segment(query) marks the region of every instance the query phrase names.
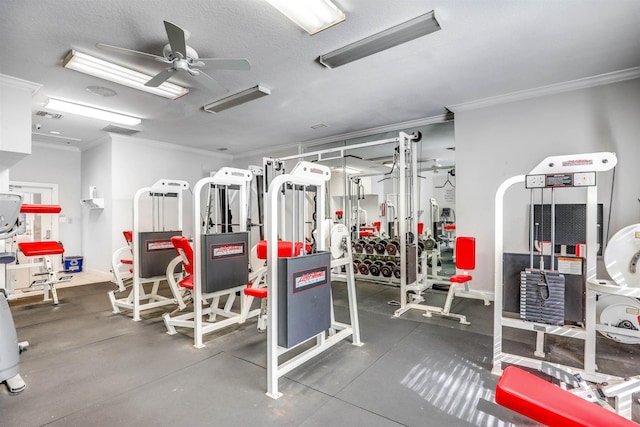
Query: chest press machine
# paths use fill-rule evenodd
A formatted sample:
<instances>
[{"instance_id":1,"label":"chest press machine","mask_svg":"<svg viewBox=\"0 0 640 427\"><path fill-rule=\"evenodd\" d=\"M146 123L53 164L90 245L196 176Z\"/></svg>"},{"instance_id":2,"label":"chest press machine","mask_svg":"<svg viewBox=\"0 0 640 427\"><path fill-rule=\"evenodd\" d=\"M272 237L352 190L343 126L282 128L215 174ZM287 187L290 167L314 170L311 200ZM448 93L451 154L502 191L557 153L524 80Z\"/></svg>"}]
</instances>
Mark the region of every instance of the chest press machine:
<instances>
[{"instance_id":1,"label":"chest press machine","mask_svg":"<svg viewBox=\"0 0 640 427\"><path fill-rule=\"evenodd\" d=\"M331 175L329 167L301 160L290 174L277 175L271 180L267 194L265 217L267 248L267 290L268 294L267 309L268 315L267 338L267 396L276 399L281 396L278 387L279 378L343 340L350 337L354 345L362 345L360 339L354 275L351 265L351 249L347 233L346 256L331 261L331 253L326 252L327 232L326 227L318 226L317 218L326 215L326 184ZM334 317L333 302L331 290L331 269L339 270L346 265L350 324L337 322ZM279 258L279 237L285 237L294 242L304 241L309 229L309 217L317 230L315 253L308 253L304 244L298 256ZM314 345L283 362L279 360L298 351L299 345L316 341ZM343 235L337 231L335 237Z\"/></svg>"},{"instance_id":2,"label":"chest press machine","mask_svg":"<svg viewBox=\"0 0 640 427\"><path fill-rule=\"evenodd\" d=\"M182 294L174 281L167 280L167 277L174 275L174 271L178 264L170 237L182 234L183 219L182 210L182 193L190 188L186 181L161 179L149 187L140 188L135 194L133 201L133 228L131 234L131 244L116 251L112 258L112 268L118 289L107 292L114 312L119 314L122 309L131 310L133 321L141 321L141 312L169 305L185 306ZM164 209L171 201L175 201L177 213L177 229L167 230L166 224L169 220ZM144 199L151 204L151 231L142 231L149 228L148 224L141 224L141 205ZM170 297L160 293L160 284L166 281L169 287ZM116 293L127 292L125 280L130 277L130 287L127 296L117 298ZM151 290L145 290L144 284L152 284ZM131 260L121 258L132 254Z\"/></svg>"}]
</instances>

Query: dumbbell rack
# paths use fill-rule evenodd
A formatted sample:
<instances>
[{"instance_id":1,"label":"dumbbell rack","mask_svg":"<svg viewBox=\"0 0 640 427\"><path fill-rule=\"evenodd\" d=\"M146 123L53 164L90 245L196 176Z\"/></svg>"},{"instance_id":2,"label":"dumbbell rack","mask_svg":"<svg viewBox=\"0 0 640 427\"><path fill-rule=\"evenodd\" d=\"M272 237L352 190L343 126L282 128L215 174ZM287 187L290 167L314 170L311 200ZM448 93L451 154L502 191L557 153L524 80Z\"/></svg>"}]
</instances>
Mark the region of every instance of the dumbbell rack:
<instances>
[{"instance_id":1,"label":"dumbbell rack","mask_svg":"<svg viewBox=\"0 0 640 427\"><path fill-rule=\"evenodd\" d=\"M362 238L352 243L353 261L353 268L357 279L371 281L388 285L399 286L401 277L400 258L400 243L397 239L375 238ZM422 274L426 269L426 254L424 242L418 241L418 274Z\"/></svg>"}]
</instances>

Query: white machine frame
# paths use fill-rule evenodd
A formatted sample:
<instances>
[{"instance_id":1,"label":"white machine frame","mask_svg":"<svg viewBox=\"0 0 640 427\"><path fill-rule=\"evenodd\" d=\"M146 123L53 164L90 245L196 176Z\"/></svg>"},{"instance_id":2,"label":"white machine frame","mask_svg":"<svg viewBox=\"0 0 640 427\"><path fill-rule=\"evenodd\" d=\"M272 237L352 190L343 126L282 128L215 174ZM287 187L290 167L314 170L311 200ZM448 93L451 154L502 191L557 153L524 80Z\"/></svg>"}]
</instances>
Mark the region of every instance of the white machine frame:
<instances>
[{"instance_id":1,"label":"white machine frame","mask_svg":"<svg viewBox=\"0 0 640 427\"><path fill-rule=\"evenodd\" d=\"M387 144L396 144L399 148L397 155L399 162L397 166L400 172L398 182L398 206L394 207L399 222L398 231L398 236L406 236L408 232L412 232L415 237L415 241L417 245L418 233L418 210L419 198L416 185L409 193L408 189L412 183L417 183L417 156L410 155L411 161L407 163L407 155L413 152L419 139L414 135L403 132L399 132L397 137L310 152L279 158L278 161L309 158L315 158L319 163L312 163L316 165L320 164L324 160L330 160L322 156L329 154L337 154L346 160L346 152L350 150L359 149ZM428 306L421 305L410 300L410 294L419 294L429 288L433 283L427 281L427 273L426 262L423 263L422 273L418 273L418 260L416 252L416 280L411 283L407 283L407 243L405 238L399 238L400 246L399 250L401 274L399 282L401 296L400 301L400 308L395 312L394 316L398 317L407 311L414 308L423 309ZM354 208L350 199L345 196L343 210L346 219L350 218ZM351 184L350 175L345 173L344 184L344 195L348 194ZM391 278L383 282L391 283ZM355 225L359 225L347 223L349 227ZM341 275L335 274L336 279ZM367 175L357 174L361 177ZM426 253L423 257L426 261Z\"/></svg>"},{"instance_id":2,"label":"white machine frame","mask_svg":"<svg viewBox=\"0 0 640 427\"><path fill-rule=\"evenodd\" d=\"M162 316L169 335L177 334L176 327L191 328L194 332L194 348L204 348L203 335L226 327L235 324L242 324L249 318L260 314L260 309L248 311L254 298L242 293L247 284L207 294L203 293L202 277L203 273L202 256L202 242L203 234L208 227L208 219L205 219L204 230L200 233L198 225L202 222L201 209L202 191L205 186L238 186L239 231L247 231L249 188L253 175L251 171L227 167L222 167L214 176L201 179L194 185L193 210L193 217L195 233L193 245L193 279L194 287L192 293L194 311L173 316L168 312ZM240 295L240 311L233 311L233 305L238 291ZM219 307L221 297L226 297L225 307ZM205 325L204 316L209 316ZM218 320L216 316L222 316L223 320ZM208 308L203 306L208 303Z\"/></svg>"},{"instance_id":3,"label":"white machine frame","mask_svg":"<svg viewBox=\"0 0 640 427\"><path fill-rule=\"evenodd\" d=\"M160 179L150 187L141 188L134 194L133 205L132 249L133 256L133 275L132 288L127 296L123 298L116 298L115 293L122 290L119 282L119 289L108 292L109 297L114 313L120 313L122 308L132 311L132 317L134 321L141 321L141 312L168 305L180 305L179 302L182 298L181 292L173 282L167 280L167 275L146 278L140 277L141 265L141 257L139 245L139 235L141 231L140 218L140 201L143 196L176 195L178 208L178 229L182 230L183 226L182 199L182 193L189 190L189 185L186 181L166 179ZM167 281L172 297L163 296L158 293L161 281ZM151 291L147 293L144 288L145 283L153 283ZM115 253L121 254L122 248ZM174 268L178 263L173 263Z\"/></svg>"},{"instance_id":4,"label":"white machine frame","mask_svg":"<svg viewBox=\"0 0 640 427\"><path fill-rule=\"evenodd\" d=\"M300 161L291 173L275 176L270 183L266 199L265 217L268 261L267 260L268 278L267 283L268 291L267 364L267 395L275 400L283 394L278 389L279 378L343 340L351 336L353 345L361 346L354 276L351 265L350 244L347 250L348 256L331 262L331 269L339 268L344 264L347 268L347 289L351 324L341 323L334 320L333 301L331 301L331 328L289 349L278 346L278 246L279 231L283 231L277 218L284 217L285 206L280 197L282 186L288 184L295 186L316 187L317 202L316 209L320 218L324 218L326 205L326 183L332 174L328 167L314 163ZM316 242L318 251L326 250L326 231L323 226L318 226ZM299 351L299 346L316 340L314 345L280 364L279 358L293 351ZM294 223L306 223L304 206L293 206L295 208L303 207L301 216L294 211ZM291 236L295 239L305 236ZM318 224L323 222L319 219Z\"/></svg>"},{"instance_id":5,"label":"white machine frame","mask_svg":"<svg viewBox=\"0 0 640 427\"><path fill-rule=\"evenodd\" d=\"M502 363L513 364L541 370L544 360L506 353L502 348L502 328L506 327L536 332L536 356L543 357L544 353L543 349L545 334L550 334L584 340L584 363L582 368L573 367L557 364L549 364L575 373L580 373L586 380L596 382L617 379L616 377L596 372L596 291L592 288L596 286L597 254L597 187L595 181L595 174L613 169L618 162L614 153L601 152L549 157L540 162L528 175L519 175L509 178L500 185L496 193L495 204L495 266L494 306L493 373L498 375L502 373ZM503 263L504 233L504 196L507 189L516 184L524 183L527 176L533 175L566 174L572 173L594 173L594 183L584 187L587 193L586 208L586 280L589 285L586 290L585 328L570 326L557 326L521 320L503 316Z\"/></svg>"},{"instance_id":6,"label":"white machine frame","mask_svg":"<svg viewBox=\"0 0 640 427\"><path fill-rule=\"evenodd\" d=\"M24 255L28 262L10 264L5 266L5 274L3 274L4 285L0 287L4 288L6 292L6 297L8 301L42 295L44 301L52 301L53 305L58 305L59 301L57 293L56 285L70 282L74 276L69 275L63 276L58 276L56 269L57 262L54 263L52 256L61 256L59 255L46 255L28 256ZM28 287L15 289L15 282L14 271L19 270L26 269L30 272L32 268L38 268L40 272L32 275L43 277L32 281ZM28 218L26 215L35 215L35 213L21 213L21 228L25 226ZM18 259L19 245L14 241L9 243L9 246L16 251L16 260ZM58 215L58 213L45 212L38 215ZM16 234L22 234L27 231L22 229ZM7 275L10 276L7 281ZM57 235L56 231L53 235Z\"/></svg>"}]
</instances>

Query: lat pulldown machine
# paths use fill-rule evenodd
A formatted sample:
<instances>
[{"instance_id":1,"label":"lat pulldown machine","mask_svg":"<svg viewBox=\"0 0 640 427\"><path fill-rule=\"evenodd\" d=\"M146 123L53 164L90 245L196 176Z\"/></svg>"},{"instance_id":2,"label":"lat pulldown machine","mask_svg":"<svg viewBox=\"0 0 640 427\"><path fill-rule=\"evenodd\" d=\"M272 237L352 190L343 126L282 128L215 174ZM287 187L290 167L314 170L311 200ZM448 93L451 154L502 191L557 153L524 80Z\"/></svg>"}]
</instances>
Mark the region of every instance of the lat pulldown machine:
<instances>
[{"instance_id":1,"label":"lat pulldown machine","mask_svg":"<svg viewBox=\"0 0 640 427\"><path fill-rule=\"evenodd\" d=\"M324 218L326 209L326 182L330 179L331 173L328 167L308 162L300 161L290 174L277 175L271 180L267 194L265 218L267 243L268 293L267 362L267 395L275 399L281 396L278 387L279 378L341 341L351 336L353 345L361 345L360 341L354 276L351 267L350 247L346 248L348 256L332 261L330 252L326 252L327 229L316 219ZM350 324L337 322L334 318L333 303L331 291L331 269L340 269L343 265L347 267L347 287L349 304ZM308 254L306 245L301 244L300 255L279 259L279 238L288 238L296 248L298 242L303 242L309 231L309 222L316 231L315 251ZM283 362L278 360L298 351L299 345L316 341L314 345ZM339 230L334 235L345 237ZM337 256L341 251L335 250ZM286 221L278 220L286 217Z\"/></svg>"}]
</instances>

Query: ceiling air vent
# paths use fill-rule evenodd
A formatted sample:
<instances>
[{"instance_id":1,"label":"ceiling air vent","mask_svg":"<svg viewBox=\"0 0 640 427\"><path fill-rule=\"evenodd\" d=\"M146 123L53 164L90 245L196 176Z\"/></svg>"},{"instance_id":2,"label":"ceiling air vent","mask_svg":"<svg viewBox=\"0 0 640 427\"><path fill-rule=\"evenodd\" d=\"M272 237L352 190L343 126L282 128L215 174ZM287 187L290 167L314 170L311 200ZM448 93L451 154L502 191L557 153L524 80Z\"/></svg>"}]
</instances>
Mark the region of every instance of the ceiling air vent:
<instances>
[{"instance_id":1,"label":"ceiling air vent","mask_svg":"<svg viewBox=\"0 0 640 427\"><path fill-rule=\"evenodd\" d=\"M102 130L107 132L125 135L130 136L135 134L139 132L139 130L131 129L126 128L113 125L109 125L105 127Z\"/></svg>"},{"instance_id":2,"label":"ceiling air vent","mask_svg":"<svg viewBox=\"0 0 640 427\"><path fill-rule=\"evenodd\" d=\"M40 110L36 112L36 115L39 116L51 119L61 119L63 116L60 114L55 114L49 113L45 111Z\"/></svg>"}]
</instances>

